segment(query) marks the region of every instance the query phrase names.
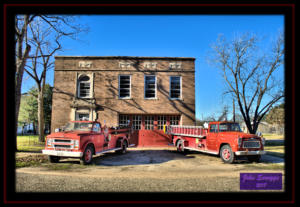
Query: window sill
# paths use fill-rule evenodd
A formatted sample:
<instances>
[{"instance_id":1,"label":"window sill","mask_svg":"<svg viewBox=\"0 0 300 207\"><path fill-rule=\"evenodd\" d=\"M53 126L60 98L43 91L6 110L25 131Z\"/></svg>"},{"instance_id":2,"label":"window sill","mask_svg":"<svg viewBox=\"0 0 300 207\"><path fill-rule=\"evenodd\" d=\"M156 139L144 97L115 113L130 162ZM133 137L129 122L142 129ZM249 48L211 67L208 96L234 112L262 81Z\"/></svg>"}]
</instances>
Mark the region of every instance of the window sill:
<instances>
[{"instance_id":1,"label":"window sill","mask_svg":"<svg viewBox=\"0 0 300 207\"><path fill-rule=\"evenodd\" d=\"M160 100L157 98L144 98L144 100Z\"/></svg>"},{"instance_id":2,"label":"window sill","mask_svg":"<svg viewBox=\"0 0 300 207\"><path fill-rule=\"evenodd\" d=\"M130 100L134 98L128 97L124 98L118 97L119 100Z\"/></svg>"},{"instance_id":3,"label":"window sill","mask_svg":"<svg viewBox=\"0 0 300 207\"><path fill-rule=\"evenodd\" d=\"M178 100L183 101L183 99L181 98L169 98L169 100Z\"/></svg>"}]
</instances>

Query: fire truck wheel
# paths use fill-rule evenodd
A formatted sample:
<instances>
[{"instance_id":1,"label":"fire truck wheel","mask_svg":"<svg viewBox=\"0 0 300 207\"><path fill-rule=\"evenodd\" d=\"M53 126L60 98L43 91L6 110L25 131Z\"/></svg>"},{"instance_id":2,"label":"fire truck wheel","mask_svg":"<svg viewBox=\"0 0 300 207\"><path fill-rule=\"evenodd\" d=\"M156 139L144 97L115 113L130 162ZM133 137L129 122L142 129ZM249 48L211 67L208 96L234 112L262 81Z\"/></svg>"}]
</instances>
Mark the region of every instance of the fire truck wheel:
<instances>
[{"instance_id":1,"label":"fire truck wheel","mask_svg":"<svg viewBox=\"0 0 300 207\"><path fill-rule=\"evenodd\" d=\"M248 156L247 158L249 162L259 162L260 161L261 155L254 155L252 156Z\"/></svg>"},{"instance_id":2,"label":"fire truck wheel","mask_svg":"<svg viewBox=\"0 0 300 207\"><path fill-rule=\"evenodd\" d=\"M122 148L122 150L120 150L121 154L125 154L127 151L127 142L125 141L123 141Z\"/></svg>"},{"instance_id":3,"label":"fire truck wheel","mask_svg":"<svg viewBox=\"0 0 300 207\"><path fill-rule=\"evenodd\" d=\"M60 159L60 157L56 156L48 156L49 161L52 163L58 163Z\"/></svg>"},{"instance_id":4,"label":"fire truck wheel","mask_svg":"<svg viewBox=\"0 0 300 207\"><path fill-rule=\"evenodd\" d=\"M92 146L90 145L88 146L87 146L80 161L81 163L82 164L87 165L92 163L92 159L94 152L94 150Z\"/></svg>"},{"instance_id":5,"label":"fire truck wheel","mask_svg":"<svg viewBox=\"0 0 300 207\"><path fill-rule=\"evenodd\" d=\"M184 147L184 142L181 140L180 139L177 143L177 151L182 153L185 152Z\"/></svg>"},{"instance_id":6,"label":"fire truck wheel","mask_svg":"<svg viewBox=\"0 0 300 207\"><path fill-rule=\"evenodd\" d=\"M222 147L220 151L220 156L224 163L228 163L230 164L234 162L235 157L233 152L230 146L229 145L226 145L222 146Z\"/></svg>"}]
</instances>

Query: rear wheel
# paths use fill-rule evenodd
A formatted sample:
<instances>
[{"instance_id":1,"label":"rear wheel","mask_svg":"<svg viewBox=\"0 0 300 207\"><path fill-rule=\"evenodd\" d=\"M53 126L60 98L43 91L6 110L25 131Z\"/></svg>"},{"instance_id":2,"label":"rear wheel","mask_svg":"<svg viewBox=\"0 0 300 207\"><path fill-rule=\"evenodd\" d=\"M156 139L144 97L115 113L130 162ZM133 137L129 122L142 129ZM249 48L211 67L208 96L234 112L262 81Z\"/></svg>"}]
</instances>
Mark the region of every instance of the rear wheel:
<instances>
[{"instance_id":1,"label":"rear wheel","mask_svg":"<svg viewBox=\"0 0 300 207\"><path fill-rule=\"evenodd\" d=\"M52 163L58 163L60 159L60 157L56 156L48 156L49 161Z\"/></svg>"},{"instance_id":2,"label":"rear wheel","mask_svg":"<svg viewBox=\"0 0 300 207\"><path fill-rule=\"evenodd\" d=\"M261 155L251 155L253 156L248 156L247 158L249 162L259 162L261 158Z\"/></svg>"},{"instance_id":3,"label":"rear wheel","mask_svg":"<svg viewBox=\"0 0 300 207\"><path fill-rule=\"evenodd\" d=\"M87 165L92 163L92 159L94 152L94 150L92 146L90 145L88 146L87 146L81 159L81 164Z\"/></svg>"},{"instance_id":4,"label":"rear wheel","mask_svg":"<svg viewBox=\"0 0 300 207\"><path fill-rule=\"evenodd\" d=\"M121 146L122 149L120 150L115 151L119 154L125 154L127 151L127 141L123 141L122 145Z\"/></svg>"},{"instance_id":5,"label":"rear wheel","mask_svg":"<svg viewBox=\"0 0 300 207\"><path fill-rule=\"evenodd\" d=\"M177 143L177 151L183 153L185 151L184 148L184 142L181 140L180 139Z\"/></svg>"},{"instance_id":6,"label":"rear wheel","mask_svg":"<svg viewBox=\"0 0 300 207\"><path fill-rule=\"evenodd\" d=\"M230 146L228 145L224 145L223 147L222 145L220 152L220 156L222 160L224 163L228 163L230 164L234 162L235 158L234 154Z\"/></svg>"}]
</instances>

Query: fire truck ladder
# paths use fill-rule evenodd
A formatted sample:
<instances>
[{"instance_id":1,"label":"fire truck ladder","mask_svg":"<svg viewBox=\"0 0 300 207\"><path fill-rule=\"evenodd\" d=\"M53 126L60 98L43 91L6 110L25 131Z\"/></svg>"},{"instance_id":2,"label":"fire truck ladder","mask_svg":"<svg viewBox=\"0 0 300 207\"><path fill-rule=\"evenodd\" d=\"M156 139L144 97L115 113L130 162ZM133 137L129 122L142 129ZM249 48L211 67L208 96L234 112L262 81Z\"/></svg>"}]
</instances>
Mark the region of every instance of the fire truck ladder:
<instances>
[{"instance_id":1,"label":"fire truck ladder","mask_svg":"<svg viewBox=\"0 0 300 207\"><path fill-rule=\"evenodd\" d=\"M172 135L187 136L191 137L202 138L206 136L206 134L202 126L187 126L175 125L171 125L167 127L166 132L167 133Z\"/></svg>"}]
</instances>

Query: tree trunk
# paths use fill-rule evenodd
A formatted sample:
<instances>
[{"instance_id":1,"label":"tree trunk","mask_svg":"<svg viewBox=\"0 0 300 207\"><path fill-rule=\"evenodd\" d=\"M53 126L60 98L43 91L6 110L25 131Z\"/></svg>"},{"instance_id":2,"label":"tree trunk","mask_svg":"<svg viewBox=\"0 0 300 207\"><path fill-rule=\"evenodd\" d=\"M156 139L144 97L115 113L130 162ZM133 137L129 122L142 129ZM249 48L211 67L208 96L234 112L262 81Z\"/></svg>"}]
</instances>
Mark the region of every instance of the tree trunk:
<instances>
[{"instance_id":1,"label":"tree trunk","mask_svg":"<svg viewBox=\"0 0 300 207\"><path fill-rule=\"evenodd\" d=\"M40 142L44 142L45 141L44 132L44 115L43 98L43 90L41 89L38 93L38 128L39 140Z\"/></svg>"}]
</instances>

